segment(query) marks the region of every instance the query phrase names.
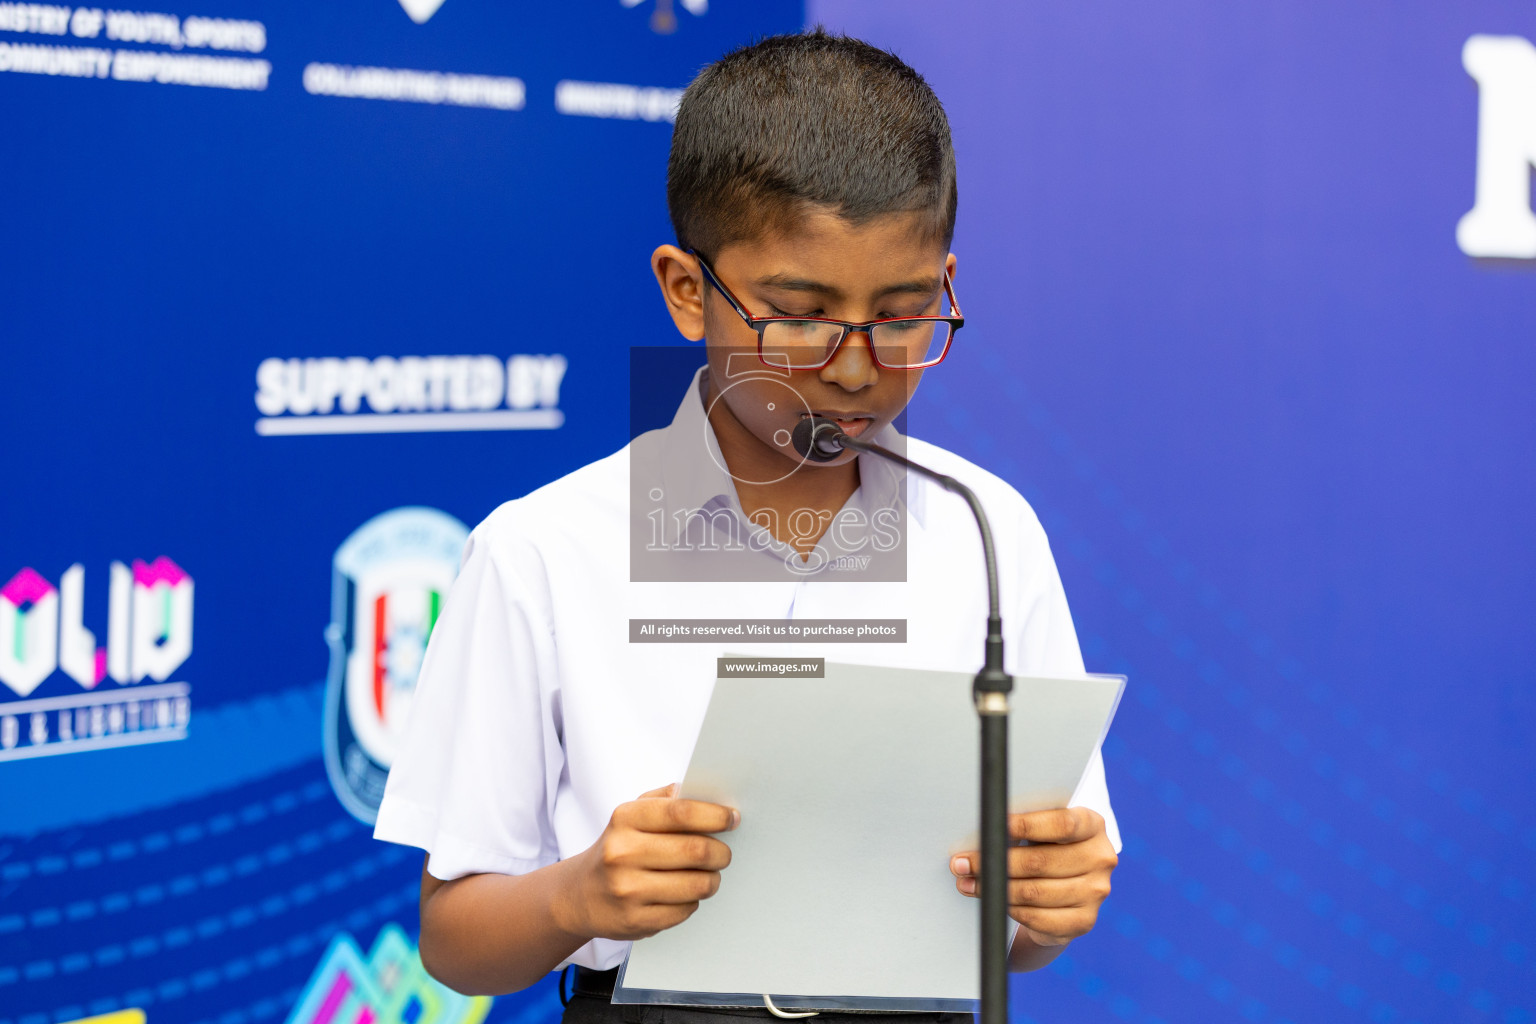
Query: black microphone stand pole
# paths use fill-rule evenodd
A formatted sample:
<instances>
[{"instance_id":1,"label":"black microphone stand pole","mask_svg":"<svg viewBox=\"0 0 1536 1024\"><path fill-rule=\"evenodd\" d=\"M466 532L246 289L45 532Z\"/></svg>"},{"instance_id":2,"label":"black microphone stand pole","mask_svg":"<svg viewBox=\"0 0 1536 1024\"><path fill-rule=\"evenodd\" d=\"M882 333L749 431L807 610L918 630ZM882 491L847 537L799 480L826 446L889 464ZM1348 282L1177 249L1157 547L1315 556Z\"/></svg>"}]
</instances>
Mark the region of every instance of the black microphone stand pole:
<instances>
[{"instance_id":1,"label":"black microphone stand pole","mask_svg":"<svg viewBox=\"0 0 1536 1024\"><path fill-rule=\"evenodd\" d=\"M981 903L981 1001L980 1024L1008 1024L1007 850L1008 768L1008 714L1013 681L1004 668L997 565L990 524L978 498L969 487L952 477L929 470L884 447L843 433L831 420L812 421L808 448L821 451L822 460L836 455L817 447L824 439L841 448L870 453L902 465L962 497L970 507L979 528L986 566L988 590L988 617L983 666L973 681L973 698L980 722L981 741L980 816L981 837L979 891Z\"/></svg>"}]
</instances>

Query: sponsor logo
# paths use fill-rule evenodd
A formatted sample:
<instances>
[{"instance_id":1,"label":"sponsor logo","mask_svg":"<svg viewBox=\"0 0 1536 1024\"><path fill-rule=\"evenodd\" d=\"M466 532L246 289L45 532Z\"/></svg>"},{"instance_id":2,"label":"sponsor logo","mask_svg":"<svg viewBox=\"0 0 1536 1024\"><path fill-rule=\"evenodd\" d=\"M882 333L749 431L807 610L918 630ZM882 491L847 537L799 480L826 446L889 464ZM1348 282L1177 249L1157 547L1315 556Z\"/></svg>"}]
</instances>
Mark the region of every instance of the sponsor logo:
<instances>
[{"instance_id":1,"label":"sponsor logo","mask_svg":"<svg viewBox=\"0 0 1536 1024\"><path fill-rule=\"evenodd\" d=\"M649 23L651 29L658 34L670 34L678 29L678 21L674 8L673 0L652 0L653 8ZM695 16L702 16L708 11L708 0L678 0L683 9ZM646 0L619 0L626 9L640 6Z\"/></svg>"},{"instance_id":2,"label":"sponsor logo","mask_svg":"<svg viewBox=\"0 0 1536 1024\"><path fill-rule=\"evenodd\" d=\"M417 24L423 24L431 18L443 4L445 0L400 0L401 6L408 16Z\"/></svg>"},{"instance_id":3,"label":"sponsor logo","mask_svg":"<svg viewBox=\"0 0 1536 1024\"><path fill-rule=\"evenodd\" d=\"M1536 259L1536 214L1532 208L1531 173L1536 164L1536 46L1520 36L1473 35L1463 47L1463 67L1478 84L1479 102L1475 204L1457 225L1457 241L1464 254L1481 258Z\"/></svg>"},{"instance_id":4,"label":"sponsor logo","mask_svg":"<svg viewBox=\"0 0 1536 1024\"><path fill-rule=\"evenodd\" d=\"M418 950L397 924L384 925L366 957L350 934L342 933L332 941L285 1024L479 1024L491 1009L492 998L465 996L451 990L429 977L421 963Z\"/></svg>"},{"instance_id":5,"label":"sponsor logo","mask_svg":"<svg viewBox=\"0 0 1536 1024\"><path fill-rule=\"evenodd\" d=\"M324 63L309 63L305 68L301 79L308 94L364 99L463 106L514 111L523 109L526 99L526 83L515 77L462 74L379 67L357 67Z\"/></svg>"},{"instance_id":6,"label":"sponsor logo","mask_svg":"<svg viewBox=\"0 0 1536 1024\"><path fill-rule=\"evenodd\" d=\"M179 565L163 556L151 562L112 563L109 572L106 644L98 647L96 634L84 626L86 571L79 563L65 571L56 586L30 567L19 570L0 590L0 682L21 700L0 700L0 761L184 738L190 717L190 686L183 681L169 681L192 652L193 580ZM63 675L86 692L27 699L55 673ZM98 690L108 678L118 685ZM163 685L140 685L147 679Z\"/></svg>"},{"instance_id":7,"label":"sponsor logo","mask_svg":"<svg viewBox=\"0 0 1536 1024\"><path fill-rule=\"evenodd\" d=\"M561 80L555 87L555 109L563 115L672 123L684 90L668 88L646 87L624 84Z\"/></svg>"},{"instance_id":8,"label":"sponsor logo","mask_svg":"<svg viewBox=\"0 0 1536 1024\"><path fill-rule=\"evenodd\" d=\"M88 46L0 42L0 73L8 72L245 90L266 90L271 70L270 61L203 54ZM0 3L0 31L60 37L69 34L76 38L167 47L172 50L197 49L260 53L267 47L266 27L258 21L190 16L183 19L173 14L29 3Z\"/></svg>"},{"instance_id":9,"label":"sponsor logo","mask_svg":"<svg viewBox=\"0 0 1536 1024\"><path fill-rule=\"evenodd\" d=\"M337 550L333 563L332 621L325 634L331 652L323 729L326 769L339 800L354 817L371 824L376 818L388 771L405 728L421 662L448 589L456 575L468 531L459 520L432 508L406 507L381 514L360 527Z\"/></svg>"},{"instance_id":10,"label":"sponsor logo","mask_svg":"<svg viewBox=\"0 0 1536 1024\"><path fill-rule=\"evenodd\" d=\"M472 356L434 356L266 359L257 366L255 404L261 415L254 427L261 435L346 434L481 430L556 429L565 421L558 403L567 365L563 355L514 355L503 360L493 355Z\"/></svg>"}]
</instances>

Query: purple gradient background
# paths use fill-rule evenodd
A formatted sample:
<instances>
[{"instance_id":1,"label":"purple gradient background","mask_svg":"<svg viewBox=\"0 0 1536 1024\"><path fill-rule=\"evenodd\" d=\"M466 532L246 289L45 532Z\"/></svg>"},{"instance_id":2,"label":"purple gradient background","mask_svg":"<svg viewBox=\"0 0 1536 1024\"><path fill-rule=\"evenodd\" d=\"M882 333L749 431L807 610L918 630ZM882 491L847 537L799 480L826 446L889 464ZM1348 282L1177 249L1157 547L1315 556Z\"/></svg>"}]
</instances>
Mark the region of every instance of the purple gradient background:
<instances>
[{"instance_id":1,"label":"purple gradient background","mask_svg":"<svg viewBox=\"0 0 1536 1024\"><path fill-rule=\"evenodd\" d=\"M1132 683L1109 749L1110 786L1130 841L1099 933L1075 946L1061 969L1015 981L1016 1009L1043 1020L1527 1020L1531 886L1536 560L1529 523L1536 485L1530 452L1536 433L1536 266L1479 264L1457 250L1454 225L1472 203L1478 93L1459 56L1473 33L1536 35L1536 7L1506 0L1445 4L1262 2L951 4L810 0L806 19L892 48L930 80L952 116L960 170L957 291L970 319L949 362L927 377L911 411L912 430L1005 475L1032 500L1052 537L1091 669L1128 671Z\"/></svg>"}]
</instances>

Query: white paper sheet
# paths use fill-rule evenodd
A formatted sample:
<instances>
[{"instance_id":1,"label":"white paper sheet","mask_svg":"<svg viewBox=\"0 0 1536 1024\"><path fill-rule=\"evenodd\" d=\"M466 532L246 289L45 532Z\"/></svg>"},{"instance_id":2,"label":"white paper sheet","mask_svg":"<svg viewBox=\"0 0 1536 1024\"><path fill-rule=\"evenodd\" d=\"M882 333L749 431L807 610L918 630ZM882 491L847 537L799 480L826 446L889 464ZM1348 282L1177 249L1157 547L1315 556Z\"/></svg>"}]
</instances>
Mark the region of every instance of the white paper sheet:
<instances>
[{"instance_id":1,"label":"white paper sheet","mask_svg":"<svg viewBox=\"0 0 1536 1024\"><path fill-rule=\"evenodd\" d=\"M681 792L683 796L718 801L741 809L741 827L722 836L734 853L718 893L684 924L634 944L615 1001L762 1006L761 993L771 993L777 1006L875 1009L965 1009L979 991L979 903L956 892L948 864L951 854L976 847L979 737L969 674L827 663L824 679L718 679ZM1067 806L1119 703L1124 677L1094 676L1070 679L1017 678L1010 727L1010 805L1014 812Z\"/></svg>"}]
</instances>

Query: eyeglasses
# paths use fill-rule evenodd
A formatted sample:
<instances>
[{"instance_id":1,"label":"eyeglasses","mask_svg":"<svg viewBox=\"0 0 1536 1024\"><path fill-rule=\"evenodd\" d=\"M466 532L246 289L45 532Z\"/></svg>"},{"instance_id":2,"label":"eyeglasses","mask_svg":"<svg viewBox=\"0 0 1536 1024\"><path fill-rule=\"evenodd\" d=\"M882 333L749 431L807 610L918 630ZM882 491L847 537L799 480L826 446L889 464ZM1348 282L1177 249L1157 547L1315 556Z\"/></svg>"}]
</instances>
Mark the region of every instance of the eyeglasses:
<instances>
[{"instance_id":1,"label":"eyeglasses","mask_svg":"<svg viewBox=\"0 0 1536 1024\"><path fill-rule=\"evenodd\" d=\"M739 316L758 336L758 354L765 364L782 369L815 370L828 366L850 333L866 333L872 360L880 367L890 369L918 369L933 366L944 359L955 334L965 322L956 302L949 272L945 270L944 287L952 315L889 318L856 323L812 317L753 317L700 256L693 252L710 283L725 297Z\"/></svg>"}]
</instances>

